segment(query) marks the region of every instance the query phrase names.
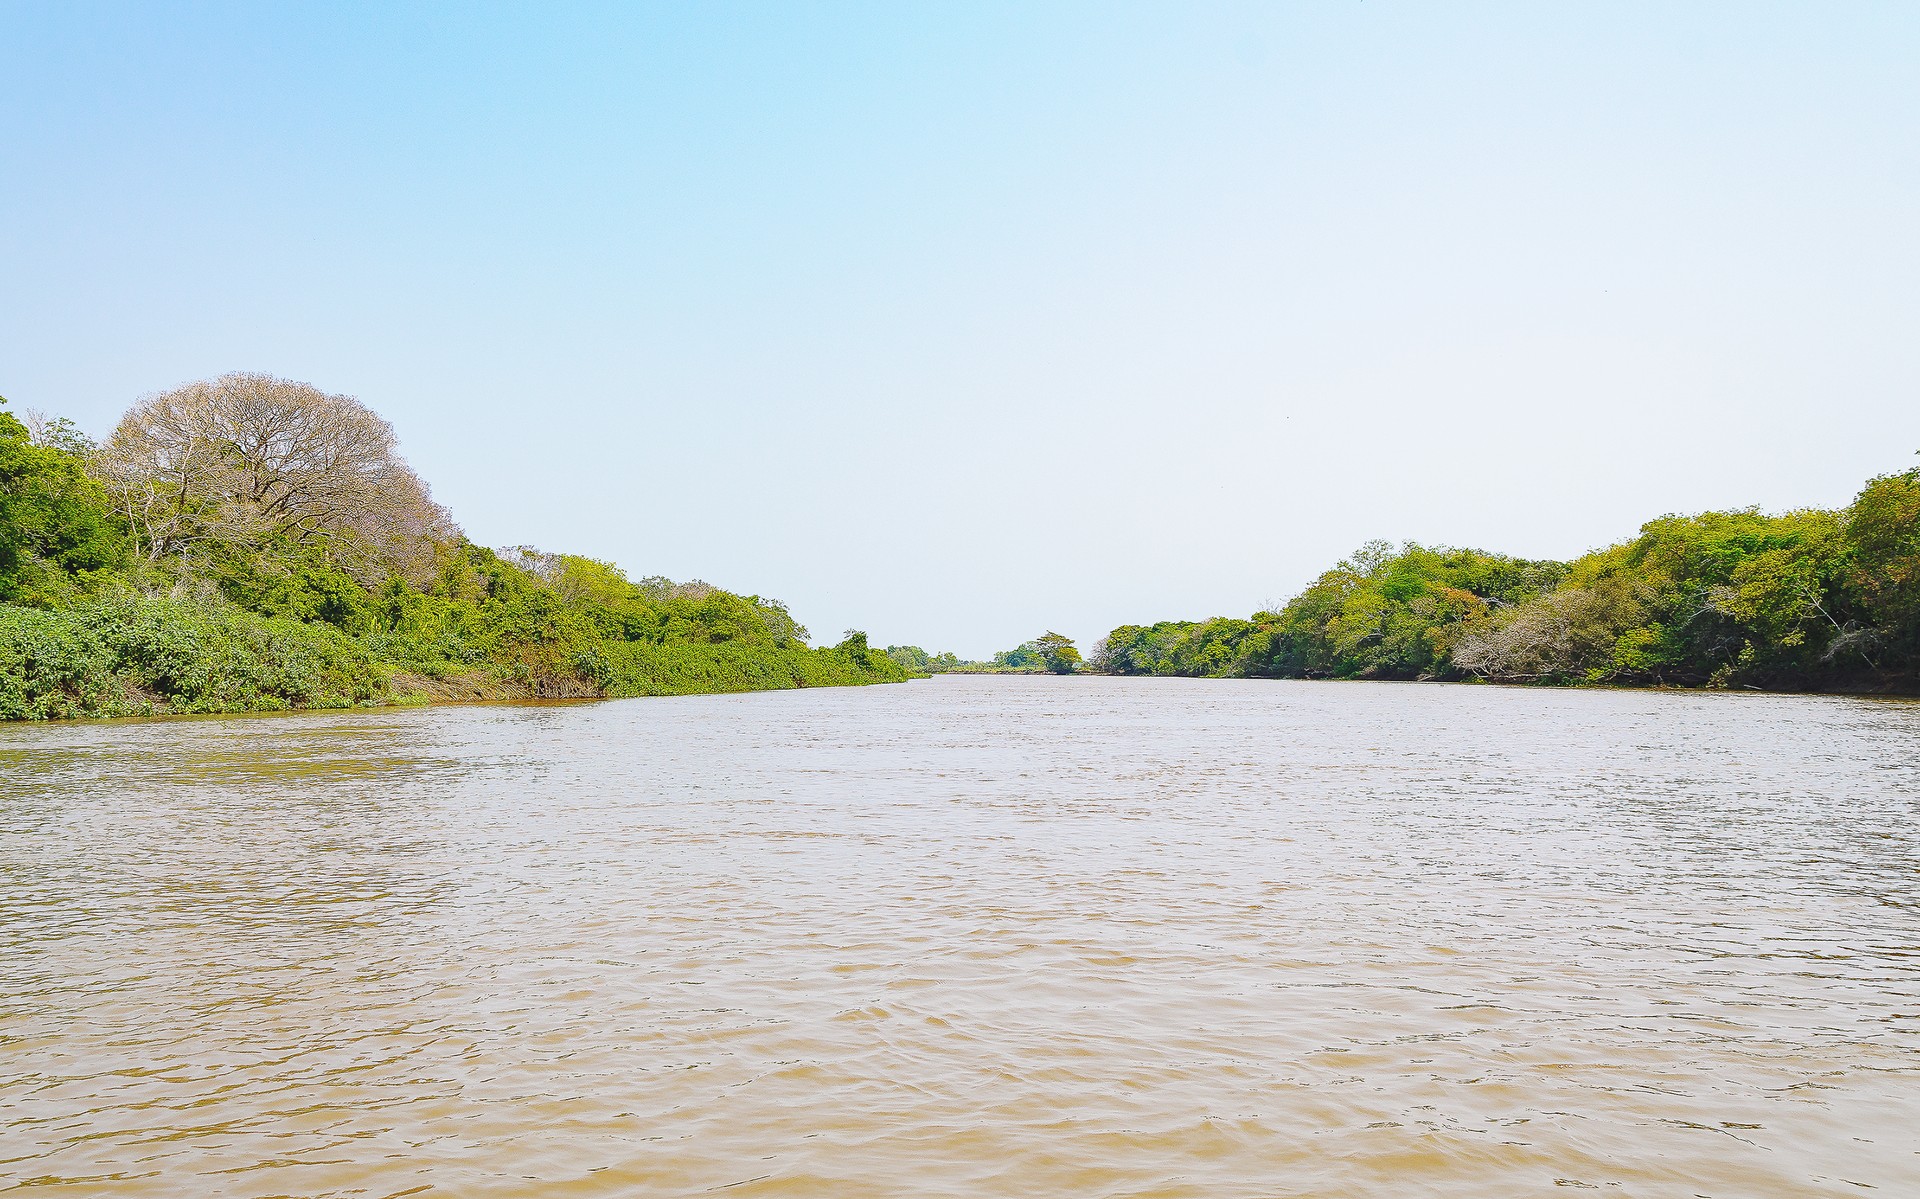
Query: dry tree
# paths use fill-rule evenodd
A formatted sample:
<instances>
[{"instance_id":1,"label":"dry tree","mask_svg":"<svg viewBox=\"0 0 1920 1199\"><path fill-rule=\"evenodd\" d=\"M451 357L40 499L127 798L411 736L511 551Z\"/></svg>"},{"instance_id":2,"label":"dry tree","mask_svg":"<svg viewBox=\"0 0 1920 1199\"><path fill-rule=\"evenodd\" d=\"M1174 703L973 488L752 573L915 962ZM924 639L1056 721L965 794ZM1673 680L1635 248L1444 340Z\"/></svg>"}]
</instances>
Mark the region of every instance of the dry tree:
<instances>
[{"instance_id":1,"label":"dry tree","mask_svg":"<svg viewBox=\"0 0 1920 1199\"><path fill-rule=\"evenodd\" d=\"M260 544L277 539L326 544L347 567L412 574L431 569L433 546L457 535L458 529L399 454L392 426L352 397L327 394L309 385L262 374L234 373L145 397L128 412L94 458L94 467L152 558L178 552L201 540Z\"/></svg>"}]
</instances>

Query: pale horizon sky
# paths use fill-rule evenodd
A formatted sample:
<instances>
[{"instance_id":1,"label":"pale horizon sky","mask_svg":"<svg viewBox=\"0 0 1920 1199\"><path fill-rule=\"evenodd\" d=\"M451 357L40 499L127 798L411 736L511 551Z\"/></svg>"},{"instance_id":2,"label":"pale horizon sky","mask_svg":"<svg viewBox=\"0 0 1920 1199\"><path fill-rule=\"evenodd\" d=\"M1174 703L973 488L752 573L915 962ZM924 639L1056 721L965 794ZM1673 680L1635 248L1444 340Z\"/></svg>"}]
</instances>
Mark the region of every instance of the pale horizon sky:
<instances>
[{"instance_id":1,"label":"pale horizon sky","mask_svg":"<svg viewBox=\"0 0 1920 1199\"><path fill-rule=\"evenodd\" d=\"M5 4L0 20L0 395L104 433L138 395L233 370L264 370L358 397L395 423L408 457L476 542L541 546L784 599L822 642L855 625L875 640L983 657L1053 627L1088 645L1117 623L1251 613L1376 536L1562 558L1621 539L1662 512L1843 505L1869 476L1910 467L1920 446L1920 7L1901 4L1395 4L318 6Z\"/></svg>"}]
</instances>

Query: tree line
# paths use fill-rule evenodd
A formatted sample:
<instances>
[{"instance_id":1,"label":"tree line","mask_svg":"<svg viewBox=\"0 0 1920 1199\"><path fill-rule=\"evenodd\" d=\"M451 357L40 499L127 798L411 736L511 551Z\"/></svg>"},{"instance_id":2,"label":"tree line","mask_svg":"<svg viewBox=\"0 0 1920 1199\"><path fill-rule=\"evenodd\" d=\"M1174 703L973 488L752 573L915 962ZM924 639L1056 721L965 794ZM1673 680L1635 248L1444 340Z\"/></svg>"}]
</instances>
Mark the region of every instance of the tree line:
<instances>
[{"instance_id":1,"label":"tree line","mask_svg":"<svg viewBox=\"0 0 1920 1199\"><path fill-rule=\"evenodd\" d=\"M1920 687L1920 469L1871 479L1846 509L1764 514L1753 508L1655 519L1628 540L1567 562L1526 560L1480 550L1371 542L1284 604L1248 617L1119 626L1106 636L1090 658L1091 669L1121 675L1478 680L1513 683L1659 685L1801 690L1913 690Z\"/></svg>"},{"instance_id":2,"label":"tree line","mask_svg":"<svg viewBox=\"0 0 1920 1199\"><path fill-rule=\"evenodd\" d=\"M500 552L471 543L400 454L392 426L355 399L264 374L231 374L142 398L97 445L66 420L10 413L0 399L0 719L328 706L427 699L638 695L899 681L909 673L855 632L830 649L811 648L806 631L777 600L651 576L635 581L610 563L523 547Z\"/></svg>"},{"instance_id":3,"label":"tree line","mask_svg":"<svg viewBox=\"0 0 1920 1199\"><path fill-rule=\"evenodd\" d=\"M884 652L911 673L918 675L949 673L1010 674L1070 674L1082 669L1083 659L1072 639L1053 631L1049 631L1010 650L1001 651L988 661L962 660L950 652L931 654L917 645L888 646Z\"/></svg>"}]
</instances>

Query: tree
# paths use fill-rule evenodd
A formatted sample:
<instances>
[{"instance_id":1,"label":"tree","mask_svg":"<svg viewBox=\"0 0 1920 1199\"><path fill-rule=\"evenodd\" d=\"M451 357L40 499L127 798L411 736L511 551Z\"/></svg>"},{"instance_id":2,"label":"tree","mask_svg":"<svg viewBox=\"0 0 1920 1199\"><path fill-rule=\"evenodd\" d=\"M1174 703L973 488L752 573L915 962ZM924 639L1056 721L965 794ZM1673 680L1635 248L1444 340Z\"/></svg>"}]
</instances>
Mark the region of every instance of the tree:
<instances>
[{"instance_id":1,"label":"tree","mask_svg":"<svg viewBox=\"0 0 1920 1199\"><path fill-rule=\"evenodd\" d=\"M1039 655L1032 643L1028 642L1009 650L996 653L993 660L992 665L1003 670L1024 670L1041 664Z\"/></svg>"},{"instance_id":2,"label":"tree","mask_svg":"<svg viewBox=\"0 0 1920 1199\"><path fill-rule=\"evenodd\" d=\"M836 651L844 654L860 666L865 667L871 664L874 654L870 647L867 634L863 630L849 629L844 631L843 640L835 647Z\"/></svg>"},{"instance_id":3,"label":"tree","mask_svg":"<svg viewBox=\"0 0 1920 1199\"><path fill-rule=\"evenodd\" d=\"M5 411L0 397L0 598L15 599L33 572L98 570L115 564L123 554L123 540L114 523L105 492L85 474L83 460L64 449L35 442L28 426Z\"/></svg>"},{"instance_id":4,"label":"tree","mask_svg":"<svg viewBox=\"0 0 1920 1199\"><path fill-rule=\"evenodd\" d=\"M1074 672L1081 665L1082 657L1071 639L1056 632L1049 631L1024 646L1037 655L1044 667L1051 673L1066 674Z\"/></svg>"},{"instance_id":5,"label":"tree","mask_svg":"<svg viewBox=\"0 0 1920 1199\"><path fill-rule=\"evenodd\" d=\"M1853 564L1850 585L1874 627L1873 636L1911 666L1920 665L1920 469L1871 479L1849 509L1845 533Z\"/></svg>"},{"instance_id":6,"label":"tree","mask_svg":"<svg viewBox=\"0 0 1920 1199\"><path fill-rule=\"evenodd\" d=\"M23 414L23 422L33 444L62 451L77 458L87 458L99 447L68 418L51 416L38 410L28 409Z\"/></svg>"},{"instance_id":7,"label":"tree","mask_svg":"<svg viewBox=\"0 0 1920 1199\"><path fill-rule=\"evenodd\" d=\"M146 397L126 414L96 459L96 469L152 559L209 539L259 545L276 539L330 545L350 563L377 565L412 575L432 568L431 544L455 537L458 530L399 454L392 426L350 396L326 394L311 386L263 374L235 373Z\"/></svg>"},{"instance_id":8,"label":"tree","mask_svg":"<svg viewBox=\"0 0 1920 1199\"><path fill-rule=\"evenodd\" d=\"M909 645L889 645L884 651L888 657L893 659L910 672L922 674L932 674L933 659L922 647Z\"/></svg>"},{"instance_id":9,"label":"tree","mask_svg":"<svg viewBox=\"0 0 1920 1199\"><path fill-rule=\"evenodd\" d=\"M1114 629L1095 646L1092 661L1093 668L1103 673L1118 674L1132 674L1145 673L1140 660L1143 644L1147 639L1148 630L1138 625L1123 625Z\"/></svg>"}]
</instances>

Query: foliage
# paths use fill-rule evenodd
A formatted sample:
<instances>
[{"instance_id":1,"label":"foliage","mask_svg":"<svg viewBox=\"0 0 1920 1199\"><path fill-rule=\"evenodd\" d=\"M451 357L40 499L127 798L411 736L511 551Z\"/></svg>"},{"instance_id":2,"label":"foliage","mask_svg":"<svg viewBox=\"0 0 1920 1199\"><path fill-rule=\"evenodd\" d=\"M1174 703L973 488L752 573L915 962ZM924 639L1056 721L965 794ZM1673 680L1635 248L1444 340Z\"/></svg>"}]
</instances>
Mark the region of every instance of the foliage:
<instances>
[{"instance_id":1,"label":"foliage","mask_svg":"<svg viewBox=\"0 0 1920 1199\"><path fill-rule=\"evenodd\" d=\"M104 490L86 474L84 460L60 444L36 444L26 425L6 411L0 399L0 601L47 601L72 591L67 576L110 569L125 556L125 540L115 523Z\"/></svg>"},{"instance_id":2,"label":"foliage","mask_svg":"<svg viewBox=\"0 0 1920 1199\"><path fill-rule=\"evenodd\" d=\"M950 651L930 653L921 647L912 645L887 647L885 653L912 675L929 675L945 673L990 674L1017 673L1038 673L1046 669L1041 657L1031 642L1013 650L1003 651L988 661L963 660Z\"/></svg>"},{"instance_id":3,"label":"foliage","mask_svg":"<svg viewBox=\"0 0 1920 1199\"><path fill-rule=\"evenodd\" d=\"M1216 677L1471 678L1513 682L1737 686L1766 688L1913 687L1920 682L1920 470L1872 479L1848 509L1767 515L1752 509L1663 517L1645 524L1636 538L1565 563L1530 561L1475 550L1369 543L1282 607L1249 618L1120 626L1097 647L1092 665L1109 673Z\"/></svg>"},{"instance_id":4,"label":"foliage","mask_svg":"<svg viewBox=\"0 0 1920 1199\"><path fill-rule=\"evenodd\" d=\"M1846 527L1847 562L1843 585L1856 597L1858 629L1849 629L1842 637L1841 654L1873 652L1891 667L1913 671L1920 666L1920 469L1872 479L1854 501Z\"/></svg>"},{"instance_id":5,"label":"foliage","mask_svg":"<svg viewBox=\"0 0 1920 1199\"><path fill-rule=\"evenodd\" d=\"M1079 668L1083 660L1072 640L1056 632L1048 631L1022 647L1037 657L1041 665L1050 673L1061 674L1071 673Z\"/></svg>"},{"instance_id":6,"label":"foliage","mask_svg":"<svg viewBox=\"0 0 1920 1199\"><path fill-rule=\"evenodd\" d=\"M259 546L279 540L328 544L337 559L355 566L363 582L398 572L417 579L433 545L456 533L449 516L431 500L426 486L399 455L393 427L350 396L328 395L311 386L261 374L235 373L146 397L129 410L95 458L95 468L142 547L153 560L208 539Z\"/></svg>"},{"instance_id":7,"label":"foliage","mask_svg":"<svg viewBox=\"0 0 1920 1199\"><path fill-rule=\"evenodd\" d=\"M348 706L370 701L384 692L384 675L364 647L327 625L260 617L227 605L125 594L54 611L0 605L0 720Z\"/></svg>"},{"instance_id":8,"label":"foliage","mask_svg":"<svg viewBox=\"0 0 1920 1199\"><path fill-rule=\"evenodd\" d=\"M910 674L923 676L935 673L935 658L919 646L909 646L891 645L885 648L884 653Z\"/></svg>"},{"instance_id":9,"label":"foliage","mask_svg":"<svg viewBox=\"0 0 1920 1199\"><path fill-rule=\"evenodd\" d=\"M1561 589L1480 629L1462 656L1462 666L1483 677L1524 680L1801 687L1837 683L1868 660L1836 662L1836 652L1853 631L1845 621L1856 605L1844 585L1847 566L1847 513L1808 511L1774 516L1743 510L1658 519L1643 526L1640 537L1575 561Z\"/></svg>"},{"instance_id":10,"label":"foliage","mask_svg":"<svg viewBox=\"0 0 1920 1199\"><path fill-rule=\"evenodd\" d=\"M1114 630L1096 647L1091 662L1093 669L1114 674L1168 675L1199 677L1228 677L1252 673L1246 655L1267 626L1253 621L1219 617L1203 622L1160 622L1150 626L1124 625Z\"/></svg>"},{"instance_id":11,"label":"foliage","mask_svg":"<svg viewBox=\"0 0 1920 1199\"><path fill-rule=\"evenodd\" d=\"M855 685L879 681L901 681L908 677L906 671L875 664L881 654L859 659L841 649L811 650L797 646L771 649L734 643L657 645L630 643L608 647L607 694L626 696L728 692L784 688Z\"/></svg>"},{"instance_id":12,"label":"foliage","mask_svg":"<svg viewBox=\"0 0 1920 1199\"><path fill-rule=\"evenodd\" d=\"M651 576L636 583L609 562L522 548L499 553L471 544L427 506L424 486L400 488L398 504L420 520L367 511L351 480L286 488L299 447L237 436L288 421L333 448L367 452L365 478L403 482L413 475L392 451L391 429L353 402L261 377L231 377L173 392L172 428L193 427L204 443L212 410L235 436L211 449L196 442L183 486L126 451L125 437L90 458L91 446L64 422L41 422L52 444L37 444L26 426L0 410L0 719L341 706L428 697L545 697L654 695L900 681L910 672L855 631L831 650L809 648L806 631L779 601ZM163 496L180 517L169 525L126 501L135 495ZM358 428L325 432L311 423L337 417ZM283 480L248 493L255 469ZM324 466L325 453L294 465L309 473Z\"/></svg>"},{"instance_id":13,"label":"foliage","mask_svg":"<svg viewBox=\"0 0 1920 1199\"><path fill-rule=\"evenodd\" d=\"M1012 649L997 653L989 667L980 663L980 669L1004 673L1072 673L1082 665L1082 658L1072 640L1056 632L1049 631Z\"/></svg>"},{"instance_id":14,"label":"foliage","mask_svg":"<svg viewBox=\"0 0 1920 1199\"><path fill-rule=\"evenodd\" d=\"M996 674L1072 673L1082 665L1081 656L1071 640L1058 633L1049 632L1012 649L999 652L987 662L961 659L951 652L932 654L917 646L889 646L886 653L909 671L919 674L953 673Z\"/></svg>"},{"instance_id":15,"label":"foliage","mask_svg":"<svg viewBox=\"0 0 1920 1199\"><path fill-rule=\"evenodd\" d=\"M1429 548L1409 543L1399 549L1374 541L1326 573L1279 612L1261 612L1246 620L1218 616L1203 622L1172 622L1115 628L1095 651L1094 666L1109 673L1229 677L1251 676L1413 678L1441 676L1450 670L1452 651L1466 629L1495 609L1530 597L1556 581L1564 567L1467 550Z\"/></svg>"},{"instance_id":16,"label":"foliage","mask_svg":"<svg viewBox=\"0 0 1920 1199\"><path fill-rule=\"evenodd\" d=\"M996 653L991 663L993 667L1003 671L1016 672L1039 672L1044 668L1041 654L1029 643L1024 643L1011 649Z\"/></svg>"}]
</instances>

